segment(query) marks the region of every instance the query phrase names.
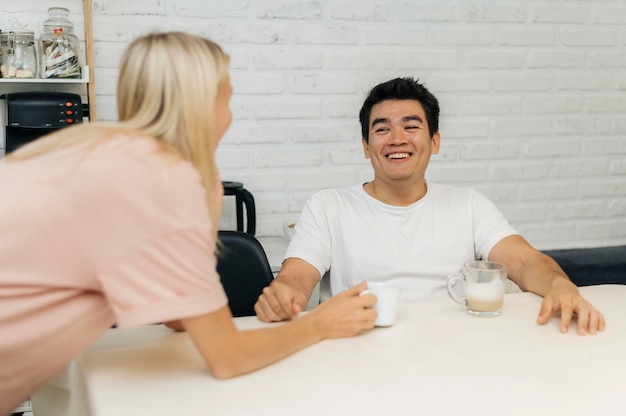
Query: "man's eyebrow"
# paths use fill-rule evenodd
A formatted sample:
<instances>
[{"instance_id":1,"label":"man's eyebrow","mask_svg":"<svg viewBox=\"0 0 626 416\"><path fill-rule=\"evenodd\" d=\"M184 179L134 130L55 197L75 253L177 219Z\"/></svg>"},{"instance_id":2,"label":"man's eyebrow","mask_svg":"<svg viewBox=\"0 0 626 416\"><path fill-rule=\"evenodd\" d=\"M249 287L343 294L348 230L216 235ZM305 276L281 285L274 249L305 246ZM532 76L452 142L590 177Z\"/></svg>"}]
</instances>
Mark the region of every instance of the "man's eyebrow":
<instances>
[{"instance_id":1,"label":"man's eyebrow","mask_svg":"<svg viewBox=\"0 0 626 416\"><path fill-rule=\"evenodd\" d=\"M411 121L416 121L422 123L424 122L421 117L420 117L416 115L409 115L411 116L406 116L402 118L403 123L404 122Z\"/></svg>"},{"instance_id":2,"label":"man's eyebrow","mask_svg":"<svg viewBox=\"0 0 626 416\"><path fill-rule=\"evenodd\" d=\"M420 123L424 123L423 119L417 115L408 115L410 116L405 116L401 118L402 122L415 121ZM377 124L383 124L388 123L391 121L387 118L381 117L383 118L375 118L372 122L371 127L373 127Z\"/></svg>"},{"instance_id":3,"label":"man's eyebrow","mask_svg":"<svg viewBox=\"0 0 626 416\"><path fill-rule=\"evenodd\" d=\"M373 127L374 126L377 124L382 124L389 123L389 119L387 118L375 118L372 122L371 126Z\"/></svg>"}]
</instances>

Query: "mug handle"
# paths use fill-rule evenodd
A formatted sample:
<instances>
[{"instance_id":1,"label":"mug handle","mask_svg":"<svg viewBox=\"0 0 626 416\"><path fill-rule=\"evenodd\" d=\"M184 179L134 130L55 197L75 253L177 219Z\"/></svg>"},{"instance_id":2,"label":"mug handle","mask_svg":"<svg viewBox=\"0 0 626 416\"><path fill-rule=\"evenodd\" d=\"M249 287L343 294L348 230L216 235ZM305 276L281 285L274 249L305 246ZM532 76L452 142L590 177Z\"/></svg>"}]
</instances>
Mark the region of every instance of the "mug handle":
<instances>
[{"instance_id":1,"label":"mug handle","mask_svg":"<svg viewBox=\"0 0 626 416\"><path fill-rule=\"evenodd\" d=\"M465 277L461 274L456 273L454 274L450 274L447 279L446 284L446 288L449 295L455 302L465 305L467 305L467 301L465 297L459 297L454 293L453 288L459 281L464 281Z\"/></svg>"}]
</instances>

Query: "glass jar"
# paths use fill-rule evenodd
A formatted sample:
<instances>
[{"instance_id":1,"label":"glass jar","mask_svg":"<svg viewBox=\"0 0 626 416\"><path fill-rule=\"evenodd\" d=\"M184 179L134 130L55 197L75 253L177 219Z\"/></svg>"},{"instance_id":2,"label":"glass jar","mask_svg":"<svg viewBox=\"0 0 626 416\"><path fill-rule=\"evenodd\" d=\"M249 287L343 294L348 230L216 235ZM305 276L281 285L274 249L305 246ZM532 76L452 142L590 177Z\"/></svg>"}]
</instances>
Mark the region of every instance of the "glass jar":
<instances>
[{"instance_id":1,"label":"glass jar","mask_svg":"<svg viewBox=\"0 0 626 416\"><path fill-rule=\"evenodd\" d=\"M26 30L11 30L0 34L1 59L0 72L3 78L35 78L37 75L37 58L35 50L34 32Z\"/></svg>"},{"instance_id":2,"label":"glass jar","mask_svg":"<svg viewBox=\"0 0 626 416\"><path fill-rule=\"evenodd\" d=\"M69 10L61 7L52 7L48 9L49 17L43 23L43 29L40 39L40 78L81 78L81 74L80 41L73 32L74 26L72 22L68 19Z\"/></svg>"}]
</instances>

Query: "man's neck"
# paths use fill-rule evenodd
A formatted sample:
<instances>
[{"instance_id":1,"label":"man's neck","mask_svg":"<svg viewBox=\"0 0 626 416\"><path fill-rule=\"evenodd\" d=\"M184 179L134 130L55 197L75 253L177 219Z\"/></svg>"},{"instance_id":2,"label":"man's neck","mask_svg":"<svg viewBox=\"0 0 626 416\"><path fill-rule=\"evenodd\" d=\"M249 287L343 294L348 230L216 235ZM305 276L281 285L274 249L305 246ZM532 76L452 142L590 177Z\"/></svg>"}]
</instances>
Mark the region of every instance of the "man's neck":
<instances>
[{"instance_id":1,"label":"man's neck","mask_svg":"<svg viewBox=\"0 0 626 416\"><path fill-rule=\"evenodd\" d=\"M407 206L412 204L423 198L426 194L427 190L426 180L422 179L416 182L406 183L395 183L389 184L374 180L363 185L364 191L374 198L386 204L394 206Z\"/></svg>"}]
</instances>

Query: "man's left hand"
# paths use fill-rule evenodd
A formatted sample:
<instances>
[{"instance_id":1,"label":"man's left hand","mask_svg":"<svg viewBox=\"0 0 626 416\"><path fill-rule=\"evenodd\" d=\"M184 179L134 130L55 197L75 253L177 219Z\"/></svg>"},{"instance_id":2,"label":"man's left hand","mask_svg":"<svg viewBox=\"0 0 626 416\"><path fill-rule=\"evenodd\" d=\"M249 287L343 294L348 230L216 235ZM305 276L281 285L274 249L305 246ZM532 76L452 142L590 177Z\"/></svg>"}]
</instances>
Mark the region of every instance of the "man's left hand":
<instances>
[{"instance_id":1,"label":"man's left hand","mask_svg":"<svg viewBox=\"0 0 626 416\"><path fill-rule=\"evenodd\" d=\"M603 314L581 296L576 286L572 283L568 281L556 282L550 291L544 297L537 320L537 324L544 324L548 322L552 314L560 311L560 331L564 333L568 332L573 316L577 317L578 335L594 334L605 329L605 320Z\"/></svg>"}]
</instances>

